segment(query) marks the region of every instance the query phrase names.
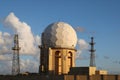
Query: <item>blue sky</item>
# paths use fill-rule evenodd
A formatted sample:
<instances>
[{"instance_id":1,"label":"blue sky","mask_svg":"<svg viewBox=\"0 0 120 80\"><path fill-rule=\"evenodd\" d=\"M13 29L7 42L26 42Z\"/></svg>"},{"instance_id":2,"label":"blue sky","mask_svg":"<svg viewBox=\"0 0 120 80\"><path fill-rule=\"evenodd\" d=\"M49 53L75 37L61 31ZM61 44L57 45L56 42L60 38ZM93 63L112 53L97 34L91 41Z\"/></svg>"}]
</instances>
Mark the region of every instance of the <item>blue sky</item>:
<instances>
[{"instance_id":1,"label":"blue sky","mask_svg":"<svg viewBox=\"0 0 120 80\"><path fill-rule=\"evenodd\" d=\"M120 31L120 1L118 0L0 0L0 19L4 19L7 16L12 12L20 19L20 21L26 22L27 24L31 26L32 31L34 35L41 35L41 34L46 27L48 25L53 22L61 21L66 22L73 26L74 28L77 27L81 27L85 29L85 32L77 32L78 38L86 40L88 43L90 40L90 36L93 35L95 38L96 46L95 44L96 52L96 64L98 68L110 70L108 71L113 72L119 72L120 74L120 58L119 60L120 54L120 35L119 37ZM76 63L77 66L88 66L89 64L89 60L87 59L83 59L85 60L77 60ZM5 32L11 32L11 31L3 26L1 22L0 25L0 31ZM81 56L89 56L89 52L85 50ZM92 34L90 33L94 32L94 34Z\"/></svg>"}]
</instances>

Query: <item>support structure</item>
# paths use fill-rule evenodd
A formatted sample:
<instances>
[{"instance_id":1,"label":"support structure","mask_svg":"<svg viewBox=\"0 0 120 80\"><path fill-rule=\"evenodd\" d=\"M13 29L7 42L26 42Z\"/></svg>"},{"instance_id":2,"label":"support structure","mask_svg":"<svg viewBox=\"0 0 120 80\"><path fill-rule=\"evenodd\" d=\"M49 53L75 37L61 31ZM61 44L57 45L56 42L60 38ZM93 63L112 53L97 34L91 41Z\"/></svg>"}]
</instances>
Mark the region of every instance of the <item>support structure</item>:
<instances>
[{"instance_id":1,"label":"support structure","mask_svg":"<svg viewBox=\"0 0 120 80\"><path fill-rule=\"evenodd\" d=\"M95 61L95 52L94 54L95 50L94 48L95 42L94 41L94 37L91 37L91 42L89 43L91 47L90 51L89 49L90 53L90 65L91 67L95 67L96 66Z\"/></svg>"},{"instance_id":2,"label":"support structure","mask_svg":"<svg viewBox=\"0 0 120 80\"><path fill-rule=\"evenodd\" d=\"M39 73L42 74L49 75L47 74L52 75L59 75L68 74L68 71L69 73L71 67L75 67L75 59L76 49L72 48L65 48L54 46L53 46L46 44L46 42L44 38L44 33L42 33L42 45L38 46L40 50L40 60Z\"/></svg>"},{"instance_id":3,"label":"support structure","mask_svg":"<svg viewBox=\"0 0 120 80\"><path fill-rule=\"evenodd\" d=\"M19 45L18 34L15 34L14 37L14 47L12 47L13 53L12 67L12 75L16 75L20 73L20 67L19 56L19 52L20 48Z\"/></svg>"}]
</instances>

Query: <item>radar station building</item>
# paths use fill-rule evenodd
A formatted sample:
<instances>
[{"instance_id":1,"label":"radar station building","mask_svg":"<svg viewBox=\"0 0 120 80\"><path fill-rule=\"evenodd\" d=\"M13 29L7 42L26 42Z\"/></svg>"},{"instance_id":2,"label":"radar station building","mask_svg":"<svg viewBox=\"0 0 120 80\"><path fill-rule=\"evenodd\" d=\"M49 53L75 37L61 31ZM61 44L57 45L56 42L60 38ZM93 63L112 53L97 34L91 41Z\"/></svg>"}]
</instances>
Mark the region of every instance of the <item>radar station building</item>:
<instances>
[{"instance_id":1,"label":"radar station building","mask_svg":"<svg viewBox=\"0 0 120 80\"><path fill-rule=\"evenodd\" d=\"M31 73L27 72L25 73L12 76L0 76L0 80L20 80L56 80L120 80L120 75L115 75L107 74L109 73L105 70L98 70L96 69L95 60L95 53L94 44L95 44L93 40L95 39L92 36L91 39L90 45L91 45L90 53L91 51L90 58L90 64L87 68L87 66L83 67L76 67L75 62L76 52L77 50L75 49L77 41L77 35L75 31L72 27L72 26L64 22L56 22L47 26L43 32L41 38L41 45L39 45L40 53L40 58L39 73Z\"/></svg>"},{"instance_id":2,"label":"radar station building","mask_svg":"<svg viewBox=\"0 0 120 80\"><path fill-rule=\"evenodd\" d=\"M54 74L59 75L64 74L68 74L68 71L69 73L71 67L75 67L75 61L76 49L75 49L77 41L77 36L75 31L72 27L72 26L66 23L62 22L56 22L54 23L53 23L49 25L48 26L44 31L42 34L42 45L39 46L41 52L40 53L40 60L39 73L46 74Z\"/></svg>"},{"instance_id":3,"label":"radar station building","mask_svg":"<svg viewBox=\"0 0 120 80\"><path fill-rule=\"evenodd\" d=\"M75 49L77 41L77 35L75 31L72 27L72 26L64 22L56 22L54 23L53 23L47 26L45 30L43 31L42 36L42 42L40 43L43 43L39 46L40 50L40 61L39 72L40 74L44 74L44 75L46 74L51 75L49 74L58 75L63 75L67 74L76 75L74 74L79 75L86 75L107 74L107 71L103 70L96 70L96 66L94 65L87 67L76 67L75 65L76 49ZM93 53L92 51L94 51L94 45L91 45L91 49L91 53ZM95 43L93 41L93 37L91 37L91 44ZM93 62L93 59L90 59L90 61L92 60ZM95 61L94 62L95 64Z\"/></svg>"}]
</instances>

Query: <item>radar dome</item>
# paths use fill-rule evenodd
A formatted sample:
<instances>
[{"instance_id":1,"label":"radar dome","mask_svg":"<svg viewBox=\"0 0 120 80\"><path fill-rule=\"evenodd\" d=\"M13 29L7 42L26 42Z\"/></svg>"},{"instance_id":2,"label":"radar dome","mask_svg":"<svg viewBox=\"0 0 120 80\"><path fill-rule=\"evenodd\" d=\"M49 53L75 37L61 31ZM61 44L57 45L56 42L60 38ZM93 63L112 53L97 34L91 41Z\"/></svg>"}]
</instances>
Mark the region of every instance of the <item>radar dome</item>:
<instances>
[{"instance_id":1,"label":"radar dome","mask_svg":"<svg viewBox=\"0 0 120 80\"><path fill-rule=\"evenodd\" d=\"M77 41L77 36L75 31L72 27L72 26L66 23L62 22L56 22L54 23L53 23L49 25L48 26L44 31L42 37L42 44L48 47L63 48L75 48Z\"/></svg>"}]
</instances>

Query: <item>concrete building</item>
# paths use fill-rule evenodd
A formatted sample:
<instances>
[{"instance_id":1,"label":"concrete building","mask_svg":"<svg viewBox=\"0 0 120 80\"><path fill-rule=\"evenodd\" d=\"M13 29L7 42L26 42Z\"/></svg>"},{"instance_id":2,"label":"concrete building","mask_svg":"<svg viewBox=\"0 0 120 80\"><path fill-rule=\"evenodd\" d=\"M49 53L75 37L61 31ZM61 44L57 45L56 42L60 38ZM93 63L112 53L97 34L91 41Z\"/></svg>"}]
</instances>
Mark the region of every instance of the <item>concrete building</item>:
<instances>
[{"instance_id":1,"label":"concrete building","mask_svg":"<svg viewBox=\"0 0 120 80\"><path fill-rule=\"evenodd\" d=\"M44 31L42 34L42 44L43 45L39 46L41 52L40 57L40 62L39 73L46 74L54 74L59 75L64 74L68 74L69 71L71 67L75 67L75 61L76 49L75 49L77 41L77 36L75 31L69 24L62 22L55 22L57 23L53 23L49 25L48 26Z\"/></svg>"},{"instance_id":2,"label":"concrete building","mask_svg":"<svg viewBox=\"0 0 120 80\"><path fill-rule=\"evenodd\" d=\"M70 67L70 71L69 74L76 75L91 75L89 76L94 75L97 73L95 73L96 71L96 67L72 67L71 69Z\"/></svg>"},{"instance_id":3,"label":"concrete building","mask_svg":"<svg viewBox=\"0 0 120 80\"><path fill-rule=\"evenodd\" d=\"M62 22L57 22L53 23L47 26L45 30L43 31L42 35L42 39L41 43L43 43L39 46L40 50L40 61L39 72L40 74L44 74L51 75L49 74L57 75L70 74L75 75L73 74L80 75L95 75L97 74L102 75L107 74L107 71L103 70L96 70L96 66L84 67L76 67L75 64L76 49L75 49L77 41L77 36L75 31L72 27L72 26L66 23ZM92 46L90 51L94 51L94 45L93 36L91 39L92 43L91 41L91 46Z\"/></svg>"},{"instance_id":4,"label":"concrete building","mask_svg":"<svg viewBox=\"0 0 120 80\"><path fill-rule=\"evenodd\" d=\"M97 75L107 75L108 73L108 71L104 70L96 70L95 73Z\"/></svg>"},{"instance_id":5,"label":"concrete building","mask_svg":"<svg viewBox=\"0 0 120 80\"><path fill-rule=\"evenodd\" d=\"M66 74L70 74L75 75L73 74L80 75L91 75L89 76L98 74L100 75L103 74L107 74L107 71L100 70L96 70L96 67L95 66L85 67L75 67L75 63L76 49L75 49L77 41L77 36L75 31L69 24L62 22L57 22L53 23L49 25L48 26L43 32L42 35L42 45L39 46L41 52L40 57L40 62L39 73L42 74L50 74L59 75ZM92 40L91 44L95 43L93 41L93 37ZM93 51L93 49L90 50Z\"/></svg>"},{"instance_id":6,"label":"concrete building","mask_svg":"<svg viewBox=\"0 0 120 80\"><path fill-rule=\"evenodd\" d=\"M105 70L96 70L96 67L71 67L70 70L69 74L72 75L90 75L88 76L97 75L107 75L109 73Z\"/></svg>"}]
</instances>

